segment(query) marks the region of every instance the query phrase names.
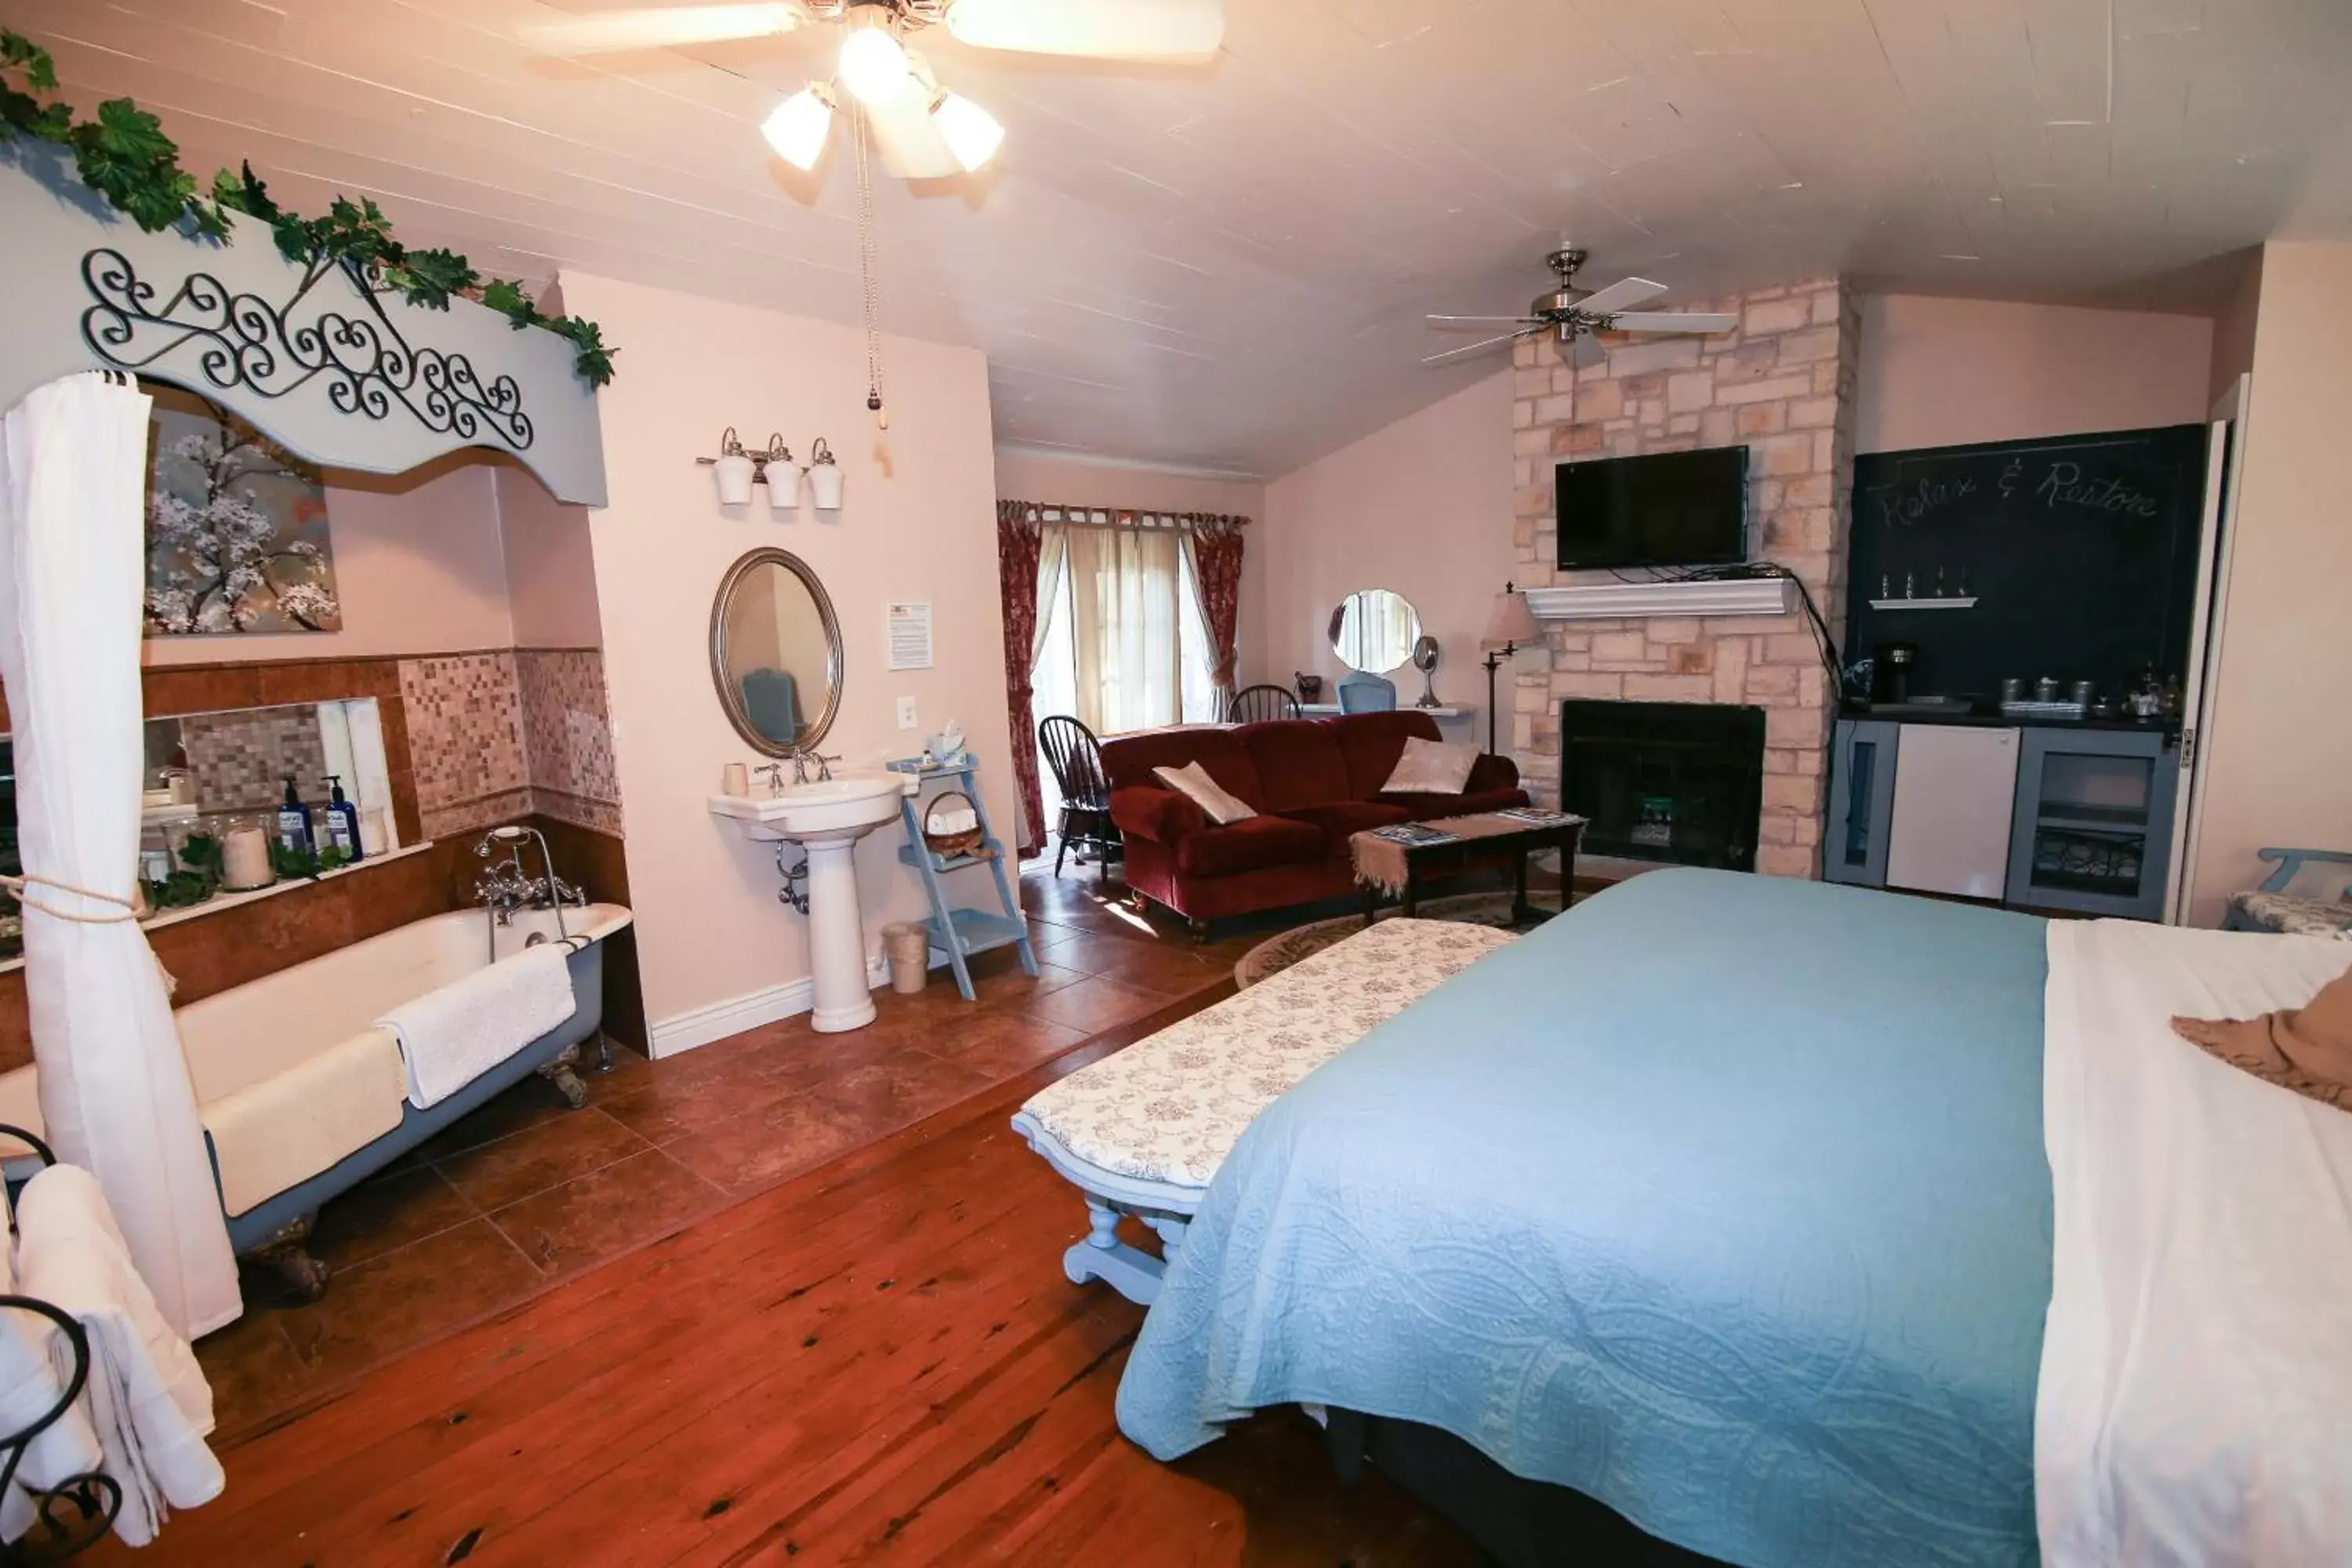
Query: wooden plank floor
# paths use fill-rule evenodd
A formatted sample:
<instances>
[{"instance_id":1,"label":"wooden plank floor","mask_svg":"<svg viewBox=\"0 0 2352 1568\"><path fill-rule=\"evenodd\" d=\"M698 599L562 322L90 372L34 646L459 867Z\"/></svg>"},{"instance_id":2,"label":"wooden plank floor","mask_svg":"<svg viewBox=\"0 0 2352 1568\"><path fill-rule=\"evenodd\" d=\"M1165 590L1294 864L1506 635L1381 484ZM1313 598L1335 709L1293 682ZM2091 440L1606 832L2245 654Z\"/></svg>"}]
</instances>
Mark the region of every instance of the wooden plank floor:
<instances>
[{"instance_id":1,"label":"wooden plank floor","mask_svg":"<svg viewBox=\"0 0 2352 1568\"><path fill-rule=\"evenodd\" d=\"M1073 1289L1059 1273L1059 1253L1084 1227L1075 1195L1006 1126L1010 1112L1042 1082L1160 1025L1158 1015L1088 1044L1046 1068L680 1230L406 1356L237 1439L225 1451L228 1490L215 1504L180 1517L142 1554L109 1544L89 1561L274 1568L453 1565L1051 1563L1454 1564L1477 1559L1441 1521L1378 1480L1340 1493L1302 1416L1271 1414L1176 1468L1156 1465L1116 1433L1112 1395L1142 1312L1099 1285Z\"/></svg>"}]
</instances>

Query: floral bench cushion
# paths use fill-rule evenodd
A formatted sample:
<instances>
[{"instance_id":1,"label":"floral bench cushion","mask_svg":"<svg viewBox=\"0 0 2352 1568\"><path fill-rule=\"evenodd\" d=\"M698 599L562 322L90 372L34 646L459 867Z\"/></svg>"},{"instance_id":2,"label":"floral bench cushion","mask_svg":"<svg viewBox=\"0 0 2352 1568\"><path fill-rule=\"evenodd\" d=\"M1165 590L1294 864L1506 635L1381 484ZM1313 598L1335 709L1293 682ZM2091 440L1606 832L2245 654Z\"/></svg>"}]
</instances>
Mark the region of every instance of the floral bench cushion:
<instances>
[{"instance_id":1,"label":"floral bench cushion","mask_svg":"<svg viewBox=\"0 0 2352 1568\"><path fill-rule=\"evenodd\" d=\"M1042 1090L1024 1104L1024 1112L1070 1155L1114 1174L1205 1189L1227 1153L1257 1112L1312 1071L1445 980L1515 938L1494 928L1445 921L1392 919L1379 923Z\"/></svg>"},{"instance_id":2,"label":"floral bench cushion","mask_svg":"<svg viewBox=\"0 0 2352 1568\"><path fill-rule=\"evenodd\" d=\"M2291 934L2341 935L2352 940L2352 900L2252 890L2231 893L2229 906L2250 924L2264 931Z\"/></svg>"}]
</instances>

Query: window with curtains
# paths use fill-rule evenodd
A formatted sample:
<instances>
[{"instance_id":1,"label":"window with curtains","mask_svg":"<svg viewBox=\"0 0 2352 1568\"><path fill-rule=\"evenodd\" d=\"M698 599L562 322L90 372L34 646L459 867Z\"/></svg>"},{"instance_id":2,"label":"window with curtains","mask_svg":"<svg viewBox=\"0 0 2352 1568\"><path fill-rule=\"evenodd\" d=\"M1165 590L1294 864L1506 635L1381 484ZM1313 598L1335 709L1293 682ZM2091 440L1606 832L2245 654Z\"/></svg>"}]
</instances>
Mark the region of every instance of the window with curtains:
<instances>
[{"instance_id":1,"label":"window with curtains","mask_svg":"<svg viewBox=\"0 0 2352 1568\"><path fill-rule=\"evenodd\" d=\"M1178 722L1213 722L1221 716L1211 646L1189 552L1174 529L1048 523L1041 562L1039 610L1044 640L1033 678L1034 714L1073 713L1101 737ZM1040 767L1046 821L1057 818L1060 803L1049 768Z\"/></svg>"},{"instance_id":2,"label":"window with curtains","mask_svg":"<svg viewBox=\"0 0 2352 1568\"><path fill-rule=\"evenodd\" d=\"M998 505L999 566L1016 779L1022 799L1024 854L1034 851L1060 813L1034 740L1037 721L1056 713L1074 715L1102 738L1174 723L1216 721L1234 684L1245 517L1074 507L1002 499Z\"/></svg>"},{"instance_id":3,"label":"window with curtains","mask_svg":"<svg viewBox=\"0 0 2352 1568\"><path fill-rule=\"evenodd\" d=\"M1101 737L1180 722L1212 722L1220 715L1209 637L1188 552L1176 529L1048 523L1040 567L1040 614L1045 637L1034 680L1037 713L1072 712Z\"/></svg>"}]
</instances>

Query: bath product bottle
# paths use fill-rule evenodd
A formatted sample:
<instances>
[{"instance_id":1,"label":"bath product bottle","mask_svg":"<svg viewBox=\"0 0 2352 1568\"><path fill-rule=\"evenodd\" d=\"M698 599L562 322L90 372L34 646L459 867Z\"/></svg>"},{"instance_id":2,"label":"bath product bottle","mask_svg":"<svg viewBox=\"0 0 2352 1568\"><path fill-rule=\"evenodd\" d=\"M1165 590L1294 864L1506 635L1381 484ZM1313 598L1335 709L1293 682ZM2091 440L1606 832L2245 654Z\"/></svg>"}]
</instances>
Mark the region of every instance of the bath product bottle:
<instances>
[{"instance_id":1,"label":"bath product bottle","mask_svg":"<svg viewBox=\"0 0 2352 1568\"><path fill-rule=\"evenodd\" d=\"M326 809L326 826L330 841L349 861L360 858L363 852L357 808L345 796L339 775L326 775L326 781L330 786L330 798Z\"/></svg>"},{"instance_id":2,"label":"bath product bottle","mask_svg":"<svg viewBox=\"0 0 2352 1568\"><path fill-rule=\"evenodd\" d=\"M285 776L283 801L277 814L277 837L281 847L289 852L299 853L310 849L310 833L307 810L299 800L292 775Z\"/></svg>"}]
</instances>

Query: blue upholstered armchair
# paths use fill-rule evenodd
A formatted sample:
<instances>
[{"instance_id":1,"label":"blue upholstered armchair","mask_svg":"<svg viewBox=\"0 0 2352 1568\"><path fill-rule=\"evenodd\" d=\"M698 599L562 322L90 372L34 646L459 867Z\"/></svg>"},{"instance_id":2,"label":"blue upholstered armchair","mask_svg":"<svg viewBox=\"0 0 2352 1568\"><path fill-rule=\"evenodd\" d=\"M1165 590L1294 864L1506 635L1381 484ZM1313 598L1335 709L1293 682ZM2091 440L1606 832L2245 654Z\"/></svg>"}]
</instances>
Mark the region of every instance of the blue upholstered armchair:
<instances>
[{"instance_id":1,"label":"blue upholstered armchair","mask_svg":"<svg viewBox=\"0 0 2352 1568\"><path fill-rule=\"evenodd\" d=\"M2289 890L2296 876L2308 864L2352 868L2352 852L2267 847L2259 851L2259 858L2277 867L2256 889L2231 894L2224 927L2231 930L2330 935L2352 931L2352 882L2337 887L2334 882L2341 871L2327 872L2323 888L2303 894Z\"/></svg>"}]
</instances>

